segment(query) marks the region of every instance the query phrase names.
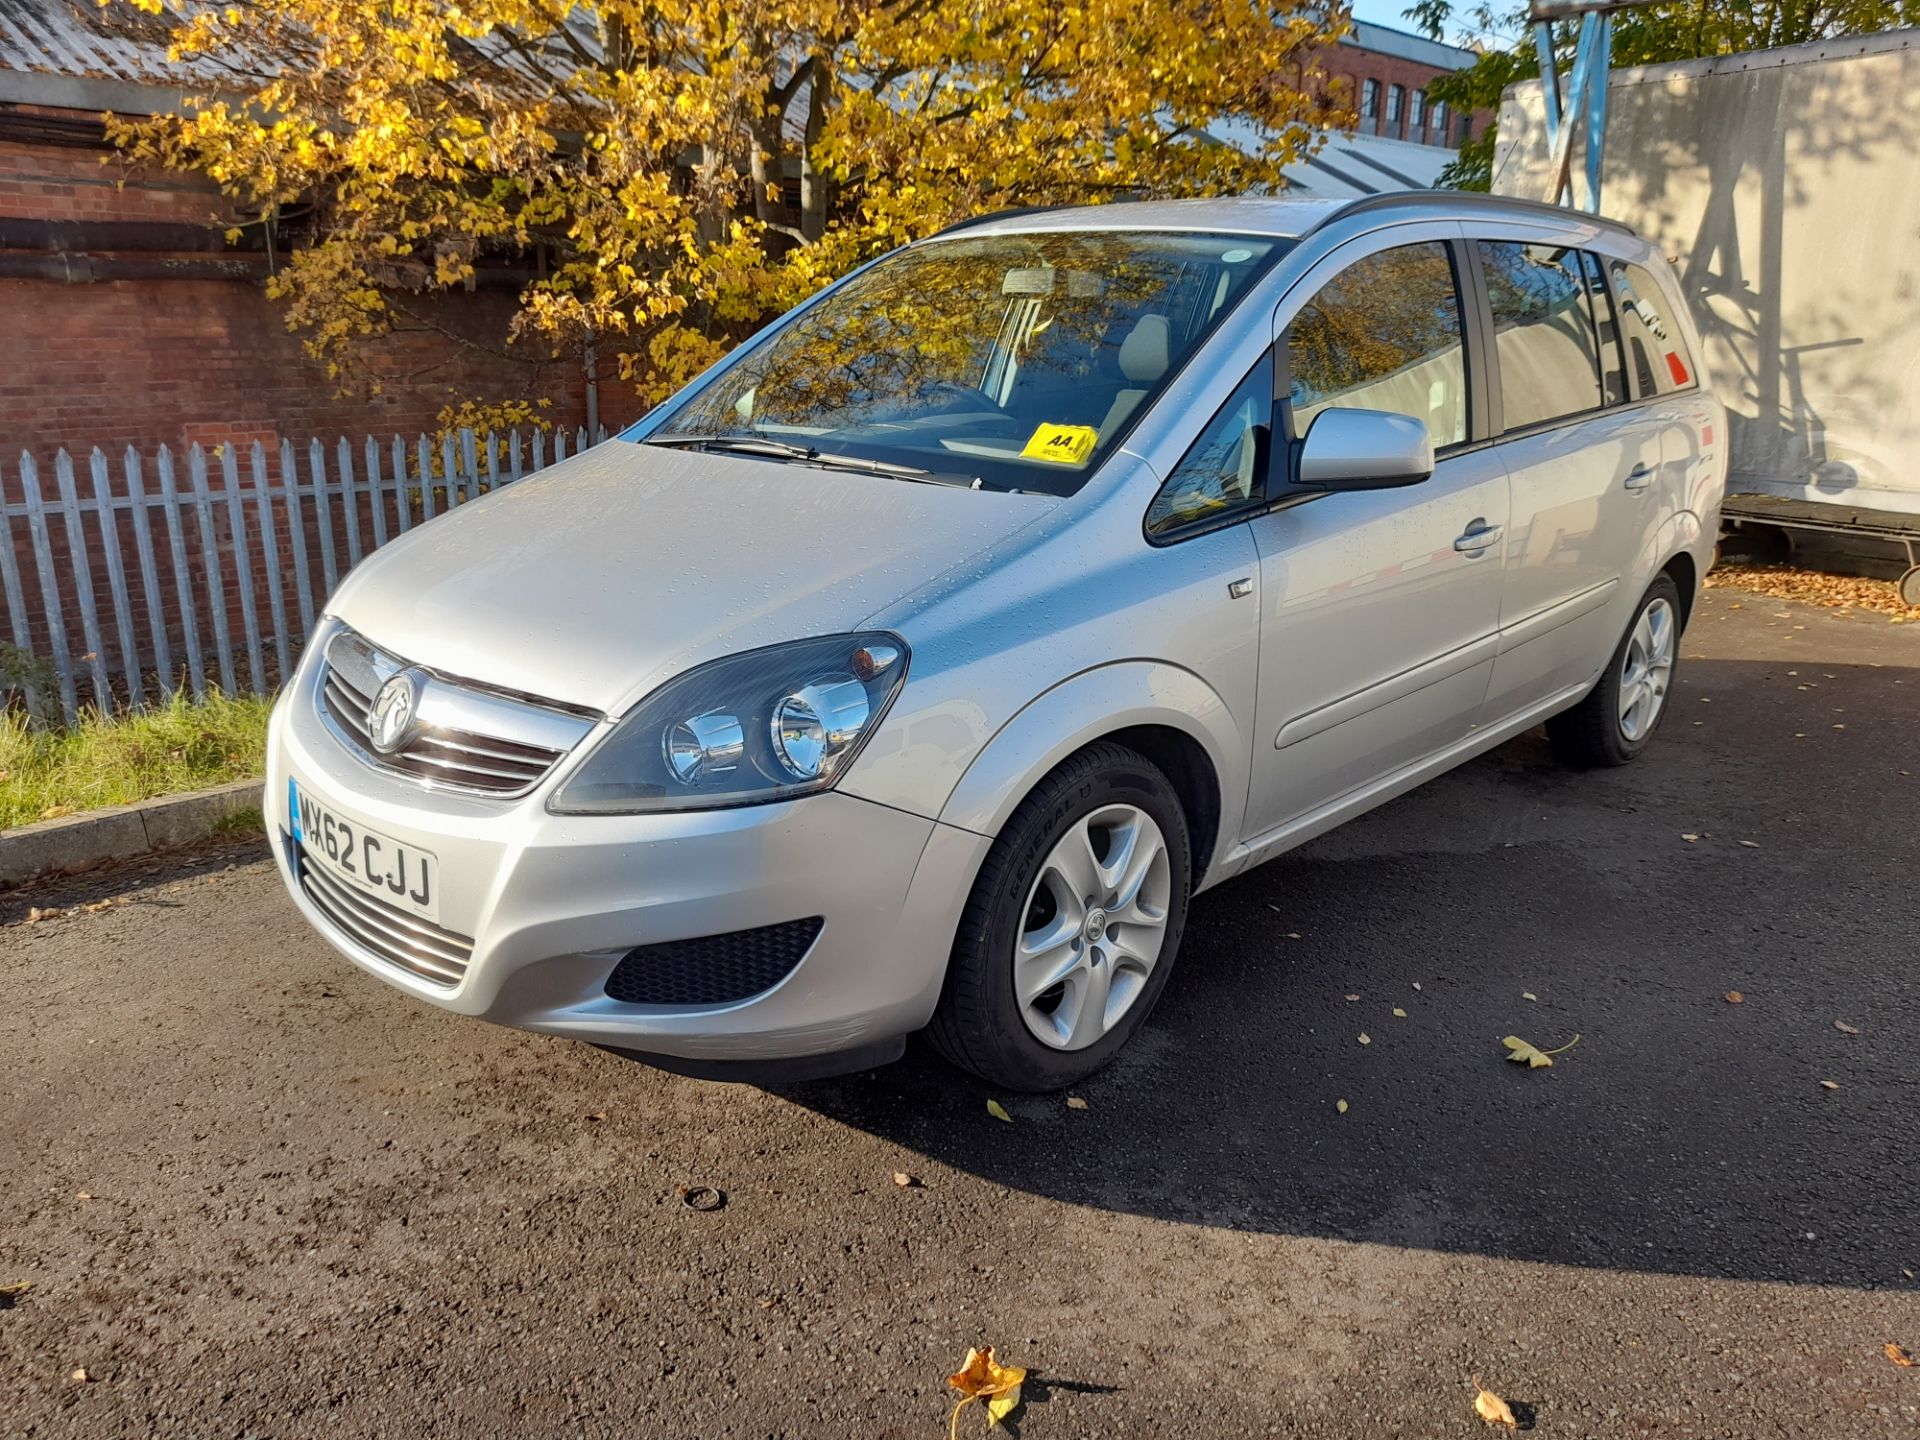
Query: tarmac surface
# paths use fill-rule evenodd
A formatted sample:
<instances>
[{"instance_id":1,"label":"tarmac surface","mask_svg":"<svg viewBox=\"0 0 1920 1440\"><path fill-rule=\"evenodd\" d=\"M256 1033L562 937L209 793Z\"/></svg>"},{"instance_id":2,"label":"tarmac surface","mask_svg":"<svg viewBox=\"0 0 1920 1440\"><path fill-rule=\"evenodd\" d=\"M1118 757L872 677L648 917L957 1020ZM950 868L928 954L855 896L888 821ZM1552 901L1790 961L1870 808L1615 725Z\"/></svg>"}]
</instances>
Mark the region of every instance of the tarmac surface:
<instances>
[{"instance_id":1,"label":"tarmac surface","mask_svg":"<svg viewBox=\"0 0 1920 1440\"><path fill-rule=\"evenodd\" d=\"M947 1375L976 1344L1030 1369L1017 1437L1476 1436L1475 1377L1543 1436L1851 1437L1920 1431L1920 1368L1900 1368L1882 1347L1920 1347L1920 628L1714 589L1687 632L1673 705L1650 752L1624 771L1569 773L1534 733L1196 901L1178 975L1130 1054L1077 1092L1088 1104L1004 1096L1011 1125L987 1114L988 1092L915 1045L897 1066L775 1093L674 1077L591 1049L439 1014L359 973L304 928L255 840L0 898L0 1284L33 1283L0 1311L0 1431L11 1437L940 1437L948 1432ZM1580 1042L1540 1071L1505 1062L1503 1035L1554 1046ZM693 1186L725 1192L719 1210L683 1203Z\"/></svg>"}]
</instances>

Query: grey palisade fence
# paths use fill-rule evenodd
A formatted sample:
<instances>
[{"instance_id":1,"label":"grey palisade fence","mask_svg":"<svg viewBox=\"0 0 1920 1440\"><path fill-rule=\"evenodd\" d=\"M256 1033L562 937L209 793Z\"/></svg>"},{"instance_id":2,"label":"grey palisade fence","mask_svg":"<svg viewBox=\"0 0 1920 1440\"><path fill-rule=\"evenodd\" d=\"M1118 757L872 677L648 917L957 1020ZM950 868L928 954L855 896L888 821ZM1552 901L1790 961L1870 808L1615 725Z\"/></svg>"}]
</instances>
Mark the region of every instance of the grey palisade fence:
<instances>
[{"instance_id":1,"label":"grey palisade fence","mask_svg":"<svg viewBox=\"0 0 1920 1440\"><path fill-rule=\"evenodd\" d=\"M117 464L98 448L79 463L63 448L46 468L25 452L11 475L0 472L0 569L6 613L0 644L14 646L3 682L36 717L74 721L82 708L135 709L182 689L201 699L211 689L268 694L282 681L339 579L370 550L440 513L558 462L592 442L584 429L574 432L451 433L390 441L281 443L274 452L257 441L243 454L235 446L123 453Z\"/></svg>"}]
</instances>

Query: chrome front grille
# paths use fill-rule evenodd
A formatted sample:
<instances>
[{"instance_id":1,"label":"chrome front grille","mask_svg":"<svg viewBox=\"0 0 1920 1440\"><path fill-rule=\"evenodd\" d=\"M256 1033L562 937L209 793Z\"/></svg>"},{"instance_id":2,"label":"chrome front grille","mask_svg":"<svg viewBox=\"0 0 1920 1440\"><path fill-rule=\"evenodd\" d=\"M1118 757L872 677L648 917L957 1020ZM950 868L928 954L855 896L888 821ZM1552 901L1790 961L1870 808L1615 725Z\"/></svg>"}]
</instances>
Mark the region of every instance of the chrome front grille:
<instances>
[{"instance_id":1,"label":"chrome front grille","mask_svg":"<svg viewBox=\"0 0 1920 1440\"><path fill-rule=\"evenodd\" d=\"M303 893L341 931L365 950L423 979L450 988L460 983L471 957L472 940L405 912L328 874L324 867L309 863L302 845L289 839L295 867Z\"/></svg>"},{"instance_id":2,"label":"chrome front grille","mask_svg":"<svg viewBox=\"0 0 1920 1440\"><path fill-rule=\"evenodd\" d=\"M592 721L581 715L498 694L423 672L413 724L398 747L383 754L370 739L369 715L381 686L393 675L409 668L406 662L375 647L352 630L343 628L328 643L317 700L320 713L338 740L373 767L408 777L426 785L505 797L529 792L592 727Z\"/></svg>"}]
</instances>

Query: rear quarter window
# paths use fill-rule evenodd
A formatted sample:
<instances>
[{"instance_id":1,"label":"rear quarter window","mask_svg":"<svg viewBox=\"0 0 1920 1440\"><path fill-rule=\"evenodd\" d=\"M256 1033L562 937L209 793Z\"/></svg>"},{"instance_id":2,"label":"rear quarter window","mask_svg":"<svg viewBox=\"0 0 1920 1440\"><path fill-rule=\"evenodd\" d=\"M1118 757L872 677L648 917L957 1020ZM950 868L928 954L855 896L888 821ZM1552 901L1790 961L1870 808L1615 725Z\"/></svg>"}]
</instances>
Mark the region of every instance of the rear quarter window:
<instances>
[{"instance_id":1,"label":"rear quarter window","mask_svg":"<svg viewBox=\"0 0 1920 1440\"><path fill-rule=\"evenodd\" d=\"M1642 399L1686 389L1697 384L1697 373L1666 294L1652 274L1642 267L1612 259L1609 264L1627 367L1633 379L1636 397Z\"/></svg>"}]
</instances>

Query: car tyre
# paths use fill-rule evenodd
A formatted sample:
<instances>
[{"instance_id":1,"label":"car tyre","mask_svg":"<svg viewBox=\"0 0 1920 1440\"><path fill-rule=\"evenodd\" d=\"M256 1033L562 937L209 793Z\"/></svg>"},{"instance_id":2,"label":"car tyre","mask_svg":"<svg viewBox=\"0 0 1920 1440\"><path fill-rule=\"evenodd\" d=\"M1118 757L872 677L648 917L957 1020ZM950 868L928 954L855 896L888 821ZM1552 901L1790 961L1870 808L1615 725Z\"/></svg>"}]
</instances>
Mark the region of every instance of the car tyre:
<instances>
[{"instance_id":1,"label":"car tyre","mask_svg":"<svg viewBox=\"0 0 1920 1440\"><path fill-rule=\"evenodd\" d=\"M1555 754L1562 762L1580 768L1614 767L1629 763L1643 751L1667 711L1678 661L1682 614L1678 589L1672 577L1664 572L1649 586L1599 681L1580 703L1548 719L1546 729Z\"/></svg>"},{"instance_id":2,"label":"car tyre","mask_svg":"<svg viewBox=\"0 0 1920 1440\"><path fill-rule=\"evenodd\" d=\"M1042 1093L1069 1086L1105 1066L1143 1023L1167 982L1183 933L1191 882L1191 844L1180 799L1163 773L1143 756L1115 742L1098 742L1072 755L1044 778L1013 812L983 862L960 922L940 1000L927 1035L950 1062L1004 1090ZM1057 984L1024 996L1045 976L1078 966ZM1094 868L1080 871L1083 841ZM1157 947L1148 946L1157 922Z\"/></svg>"}]
</instances>

